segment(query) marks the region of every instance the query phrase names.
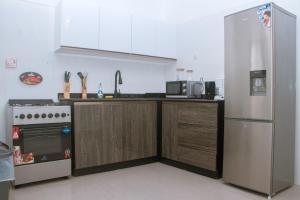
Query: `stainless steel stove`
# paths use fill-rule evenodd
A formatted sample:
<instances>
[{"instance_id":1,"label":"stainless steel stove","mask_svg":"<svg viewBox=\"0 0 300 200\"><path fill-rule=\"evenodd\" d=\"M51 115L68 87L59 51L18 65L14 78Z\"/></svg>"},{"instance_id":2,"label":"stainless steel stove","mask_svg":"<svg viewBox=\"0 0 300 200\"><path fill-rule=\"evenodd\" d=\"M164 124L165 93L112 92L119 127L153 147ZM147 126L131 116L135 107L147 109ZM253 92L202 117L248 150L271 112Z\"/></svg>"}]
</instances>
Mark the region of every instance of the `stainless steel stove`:
<instances>
[{"instance_id":1,"label":"stainless steel stove","mask_svg":"<svg viewBox=\"0 0 300 200\"><path fill-rule=\"evenodd\" d=\"M70 106L57 104L51 100L47 99L45 100L9 100L8 105L8 123L7 127L8 133L7 142L10 144L14 151L15 181L15 185L19 185L39 181L55 178L69 176L71 175L71 111Z\"/></svg>"}]
</instances>

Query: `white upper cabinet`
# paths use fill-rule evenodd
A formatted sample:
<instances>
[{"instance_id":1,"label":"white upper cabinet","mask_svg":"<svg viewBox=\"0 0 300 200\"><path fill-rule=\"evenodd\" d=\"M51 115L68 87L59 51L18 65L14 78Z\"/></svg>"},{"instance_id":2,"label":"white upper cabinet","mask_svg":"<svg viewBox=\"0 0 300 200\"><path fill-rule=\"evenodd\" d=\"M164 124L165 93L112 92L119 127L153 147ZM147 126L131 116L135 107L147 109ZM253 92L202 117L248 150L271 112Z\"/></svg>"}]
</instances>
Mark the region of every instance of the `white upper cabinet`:
<instances>
[{"instance_id":1,"label":"white upper cabinet","mask_svg":"<svg viewBox=\"0 0 300 200\"><path fill-rule=\"evenodd\" d=\"M176 59L176 26L165 22L151 19L151 17L140 16L132 14L128 11L124 10L120 11L119 8L109 9L102 6L94 2L82 0L61 0L56 9L56 17L55 42L56 52L65 52L68 50L75 51L84 50L88 54L98 53L97 55L114 52L163 58ZM126 55L133 57L133 55Z\"/></svg>"},{"instance_id":2,"label":"white upper cabinet","mask_svg":"<svg viewBox=\"0 0 300 200\"><path fill-rule=\"evenodd\" d=\"M60 37L60 46L64 46L84 48L94 49L98 49L99 35L99 8L96 4L89 2L77 0L63 0L60 4L60 32L61 30Z\"/></svg>"},{"instance_id":3,"label":"white upper cabinet","mask_svg":"<svg viewBox=\"0 0 300 200\"><path fill-rule=\"evenodd\" d=\"M163 21L155 20L139 16L132 16L132 53L136 54L152 56L167 58L176 59L176 28L175 24L168 23Z\"/></svg>"},{"instance_id":4,"label":"white upper cabinet","mask_svg":"<svg viewBox=\"0 0 300 200\"><path fill-rule=\"evenodd\" d=\"M115 11L107 9L101 7L100 10L100 30L99 49L107 51L118 52L131 53L131 14L128 12L119 11Z\"/></svg>"},{"instance_id":5,"label":"white upper cabinet","mask_svg":"<svg viewBox=\"0 0 300 200\"><path fill-rule=\"evenodd\" d=\"M135 54L152 56L156 56L157 55L156 50L156 31L157 21L147 18L141 16L133 15L132 20L132 53Z\"/></svg>"},{"instance_id":6,"label":"white upper cabinet","mask_svg":"<svg viewBox=\"0 0 300 200\"><path fill-rule=\"evenodd\" d=\"M156 56L161 57L176 59L177 55L176 46L176 25L174 24L169 23L161 21L158 21L157 23L156 34L157 32L156 41Z\"/></svg>"}]
</instances>

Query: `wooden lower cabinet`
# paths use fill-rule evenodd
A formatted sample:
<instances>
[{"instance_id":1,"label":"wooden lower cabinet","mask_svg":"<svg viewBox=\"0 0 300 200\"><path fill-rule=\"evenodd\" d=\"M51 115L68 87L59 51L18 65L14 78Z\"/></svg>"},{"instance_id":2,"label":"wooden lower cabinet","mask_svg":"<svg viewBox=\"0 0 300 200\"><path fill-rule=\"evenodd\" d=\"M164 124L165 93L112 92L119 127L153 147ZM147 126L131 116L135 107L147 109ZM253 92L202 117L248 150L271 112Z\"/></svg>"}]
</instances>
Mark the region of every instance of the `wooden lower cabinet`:
<instances>
[{"instance_id":1,"label":"wooden lower cabinet","mask_svg":"<svg viewBox=\"0 0 300 200\"><path fill-rule=\"evenodd\" d=\"M80 169L133 160L156 156L157 152L157 104L153 101L139 101L137 102L125 101L119 102L80 102L74 103L74 142L75 158L74 169Z\"/></svg>"},{"instance_id":2,"label":"wooden lower cabinet","mask_svg":"<svg viewBox=\"0 0 300 200\"><path fill-rule=\"evenodd\" d=\"M219 117L221 107L219 103L187 102L162 102L162 157L175 161L203 169L217 172L222 158L223 151L222 132L222 124ZM222 144L218 144L219 140Z\"/></svg>"}]
</instances>

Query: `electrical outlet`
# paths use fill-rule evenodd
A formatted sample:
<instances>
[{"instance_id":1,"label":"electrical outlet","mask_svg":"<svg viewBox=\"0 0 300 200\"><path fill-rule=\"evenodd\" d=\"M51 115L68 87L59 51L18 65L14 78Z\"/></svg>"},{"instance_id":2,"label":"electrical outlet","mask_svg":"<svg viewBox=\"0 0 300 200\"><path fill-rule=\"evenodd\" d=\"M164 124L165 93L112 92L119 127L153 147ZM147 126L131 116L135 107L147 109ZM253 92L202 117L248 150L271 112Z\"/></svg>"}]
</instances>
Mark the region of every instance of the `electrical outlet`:
<instances>
[{"instance_id":1,"label":"electrical outlet","mask_svg":"<svg viewBox=\"0 0 300 200\"><path fill-rule=\"evenodd\" d=\"M11 57L7 58L6 57L5 66L7 68L16 68L17 66L17 58Z\"/></svg>"}]
</instances>

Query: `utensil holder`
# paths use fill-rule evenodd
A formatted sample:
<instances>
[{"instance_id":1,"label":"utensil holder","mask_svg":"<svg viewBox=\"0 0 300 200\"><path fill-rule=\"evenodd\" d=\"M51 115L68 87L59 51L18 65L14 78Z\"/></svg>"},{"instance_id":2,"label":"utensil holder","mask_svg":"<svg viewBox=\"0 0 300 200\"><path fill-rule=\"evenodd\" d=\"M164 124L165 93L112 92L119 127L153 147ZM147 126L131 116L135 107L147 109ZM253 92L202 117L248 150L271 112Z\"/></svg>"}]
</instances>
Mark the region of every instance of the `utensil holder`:
<instances>
[{"instance_id":1,"label":"utensil holder","mask_svg":"<svg viewBox=\"0 0 300 200\"><path fill-rule=\"evenodd\" d=\"M70 99L70 83L64 82L64 99Z\"/></svg>"},{"instance_id":2,"label":"utensil holder","mask_svg":"<svg viewBox=\"0 0 300 200\"><path fill-rule=\"evenodd\" d=\"M82 99L87 99L87 90L86 79L83 79L82 82Z\"/></svg>"}]
</instances>

